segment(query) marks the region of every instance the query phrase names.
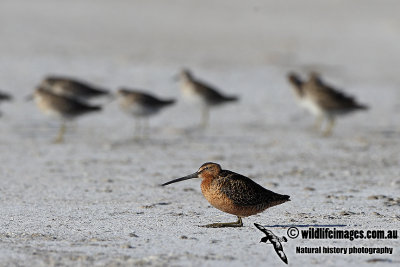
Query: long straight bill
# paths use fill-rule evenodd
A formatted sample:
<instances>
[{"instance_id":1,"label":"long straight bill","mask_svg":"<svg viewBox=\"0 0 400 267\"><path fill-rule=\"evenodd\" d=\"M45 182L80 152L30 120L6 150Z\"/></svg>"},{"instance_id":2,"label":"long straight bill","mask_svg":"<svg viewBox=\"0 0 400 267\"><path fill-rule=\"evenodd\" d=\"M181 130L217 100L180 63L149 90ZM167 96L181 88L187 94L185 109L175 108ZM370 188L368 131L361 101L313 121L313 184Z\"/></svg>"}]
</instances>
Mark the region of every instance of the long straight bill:
<instances>
[{"instance_id":1,"label":"long straight bill","mask_svg":"<svg viewBox=\"0 0 400 267\"><path fill-rule=\"evenodd\" d=\"M171 181L167 182L161 185L164 186L174 183L190 179L194 178L198 178L198 174L197 172L183 177L181 178L175 179Z\"/></svg>"}]
</instances>

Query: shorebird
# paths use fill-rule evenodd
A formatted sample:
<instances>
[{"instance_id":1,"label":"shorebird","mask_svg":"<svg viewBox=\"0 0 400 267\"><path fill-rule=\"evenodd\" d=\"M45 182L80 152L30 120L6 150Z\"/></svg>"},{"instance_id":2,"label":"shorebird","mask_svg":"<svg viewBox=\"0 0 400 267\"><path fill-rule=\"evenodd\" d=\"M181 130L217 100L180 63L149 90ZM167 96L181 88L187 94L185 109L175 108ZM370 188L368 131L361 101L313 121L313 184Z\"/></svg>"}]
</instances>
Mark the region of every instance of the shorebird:
<instances>
[{"instance_id":1,"label":"shorebird","mask_svg":"<svg viewBox=\"0 0 400 267\"><path fill-rule=\"evenodd\" d=\"M247 177L228 170L222 170L220 165L216 163L207 162L200 167L197 172L175 180L162 184L162 187L173 183L195 178L202 178L201 189L204 196L212 206L224 212L238 216L238 221L229 223L216 223L204 225L204 227L218 228L219 227L243 227L242 218L257 214L268 208L290 201L290 196L278 194L264 188Z\"/></svg>"},{"instance_id":2,"label":"shorebird","mask_svg":"<svg viewBox=\"0 0 400 267\"><path fill-rule=\"evenodd\" d=\"M89 99L101 96L108 96L111 94L106 90L97 88L85 82L78 80L66 77L56 76L50 76L43 79L39 87L43 88L55 94L75 99L81 101L86 101Z\"/></svg>"},{"instance_id":3,"label":"shorebird","mask_svg":"<svg viewBox=\"0 0 400 267\"><path fill-rule=\"evenodd\" d=\"M136 90L122 89L118 89L117 96L121 109L128 114L133 116L136 120L136 126L135 128L136 132L140 132L140 119L146 120L147 118L156 114L162 109L175 103L174 99L163 100L144 92Z\"/></svg>"},{"instance_id":4,"label":"shorebird","mask_svg":"<svg viewBox=\"0 0 400 267\"><path fill-rule=\"evenodd\" d=\"M10 101L12 100L12 96L8 94L1 92L0 93L0 102ZM1 118L2 114L0 111L0 116Z\"/></svg>"},{"instance_id":5,"label":"shorebird","mask_svg":"<svg viewBox=\"0 0 400 267\"><path fill-rule=\"evenodd\" d=\"M181 91L184 97L190 101L195 102L200 102L202 109L202 121L201 125L204 127L207 126L209 118L209 108L221 105L230 102L237 101L239 97L235 96L226 96L217 91L218 90L207 84L194 78L192 74L189 70L185 69L180 72L180 83Z\"/></svg>"},{"instance_id":6,"label":"shorebird","mask_svg":"<svg viewBox=\"0 0 400 267\"><path fill-rule=\"evenodd\" d=\"M271 245L273 245L276 252L282 261L288 264L288 260L283 250L283 246L282 246L281 242L287 242L287 238L283 236L284 237L279 237L272 233L272 231L266 229L262 226L256 223L253 224L266 235L266 236L261 239L260 242L262 242L267 243L269 240Z\"/></svg>"},{"instance_id":7,"label":"shorebird","mask_svg":"<svg viewBox=\"0 0 400 267\"><path fill-rule=\"evenodd\" d=\"M63 142L63 137L66 130L66 121L74 119L82 115L92 112L101 110L101 107L97 106L90 106L78 101L71 98L61 96L48 91L42 88L39 88L35 90L33 97L39 109L45 114L49 116L58 118L62 121L61 125L60 130L57 137L54 141L55 143L59 143Z\"/></svg>"},{"instance_id":8,"label":"shorebird","mask_svg":"<svg viewBox=\"0 0 400 267\"><path fill-rule=\"evenodd\" d=\"M305 82L297 75L293 73L288 73L288 79L292 86L299 101L299 104L317 117L316 122L316 128L319 130L324 119L327 119L328 125L324 133L325 136L329 136L332 132L335 122L335 118L340 115L344 115L359 110L365 110L369 108L366 105L360 104L352 97L347 95L340 91L323 82L317 73L310 73L308 82Z\"/></svg>"}]
</instances>

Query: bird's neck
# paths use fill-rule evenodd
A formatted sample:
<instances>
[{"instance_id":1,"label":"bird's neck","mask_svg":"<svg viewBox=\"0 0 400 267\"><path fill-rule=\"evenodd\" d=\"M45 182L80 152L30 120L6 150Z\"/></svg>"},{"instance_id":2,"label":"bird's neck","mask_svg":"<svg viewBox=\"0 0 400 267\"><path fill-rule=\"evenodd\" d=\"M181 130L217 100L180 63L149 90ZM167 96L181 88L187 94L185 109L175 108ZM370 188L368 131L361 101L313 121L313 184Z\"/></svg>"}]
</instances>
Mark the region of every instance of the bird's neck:
<instances>
[{"instance_id":1,"label":"bird's neck","mask_svg":"<svg viewBox=\"0 0 400 267\"><path fill-rule=\"evenodd\" d=\"M206 175L203 175L201 184L201 188L203 192L207 190L209 190L209 189L211 185L212 179L213 181L213 176L208 174L204 174Z\"/></svg>"}]
</instances>

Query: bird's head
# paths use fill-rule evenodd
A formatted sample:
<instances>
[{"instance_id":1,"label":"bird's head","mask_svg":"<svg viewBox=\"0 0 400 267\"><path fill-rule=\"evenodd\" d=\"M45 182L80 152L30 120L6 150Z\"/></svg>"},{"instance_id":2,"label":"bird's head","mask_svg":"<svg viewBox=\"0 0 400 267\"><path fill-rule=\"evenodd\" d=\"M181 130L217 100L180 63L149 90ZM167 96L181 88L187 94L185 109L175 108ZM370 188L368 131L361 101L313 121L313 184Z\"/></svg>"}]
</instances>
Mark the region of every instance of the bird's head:
<instances>
[{"instance_id":1,"label":"bird's head","mask_svg":"<svg viewBox=\"0 0 400 267\"><path fill-rule=\"evenodd\" d=\"M287 76L287 78L289 82L293 87L296 93L296 95L301 96L302 94L302 86L304 83L300 77L296 74L294 72L290 72Z\"/></svg>"},{"instance_id":2,"label":"bird's head","mask_svg":"<svg viewBox=\"0 0 400 267\"><path fill-rule=\"evenodd\" d=\"M198 170L198 171L192 174L176 179L173 180L163 184L161 185L163 186L174 183L194 178L203 178L201 179L215 177L219 174L221 170L221 166L217 163L207 162L202 165Z\"/></svg>"},{"instance_id":3,"label":"bird's head","mask_svg":"<svg viewBox=\"0 0 400 267\"><path fill-rule=\"evenodd\" d=\"M41 84L40 82L40 87L47 88L49 88L55 85L59 79L60 78L52 77L54 76L49 76L42 80Z\"/></svg>"},{"instance_id":4,"label":"bird's head","mask_svg":"<svg viewBox=\"0 0 400 267\"><path fill-rule=\"evenodd\" d=\"M117 94L116 92L117 96L126 96L130 94L130 91L128 89L122 88L120 89L118 89Z\"/></svg>"},{"instance_id":5,"label":"bird's head","mask_svg":"<svg viewBox=\"0 0 400 267\"><path fill-rule=\"evenodd\" d=\"M191 81L193 78L191 71L188 69L184 68L184 70L183 68L179 74L179 76L180 80L185 81Z\"/></svg>"}]
</instances>

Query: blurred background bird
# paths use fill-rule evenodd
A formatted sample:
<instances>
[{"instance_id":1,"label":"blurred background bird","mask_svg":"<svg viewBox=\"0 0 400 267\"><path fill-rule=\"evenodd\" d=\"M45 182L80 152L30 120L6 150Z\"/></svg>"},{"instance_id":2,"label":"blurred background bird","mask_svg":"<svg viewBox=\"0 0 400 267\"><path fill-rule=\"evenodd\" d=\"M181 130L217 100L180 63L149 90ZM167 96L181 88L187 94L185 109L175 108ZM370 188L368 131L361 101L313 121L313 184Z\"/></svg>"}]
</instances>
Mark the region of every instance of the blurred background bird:
<instances>
[{"instance_id":1,"label":"blurred background bird","mask_svg":"<svg viewBox=\"0 0 400 267\"><path fill-rule=\"evenodd\" d=\"M312 114L316 116L316 129L320 130L323 120L326 119L328 124L323 134L327 136L331 135L335 122L336 117L339 116L351 113L358 110L367 110L368 106L358 103L354 98L323 82L319 74L312 72L309 74L309 78L306 82L301 79L300 76L292 72L287 75L288 79L293 88L299 103L299 105L307 110Z\"/></svg>"},{"instance_id":2,"label":"blurred background bird","mask_svg":"<svg viewBox=\"0 0 400 267\"><path fill-rule=\"evenodd\" d=\"M184 97L189 101L201 104L202 112L202 117L201 126L205 128L208 124L209 118L209 109L213 107L219 106L226 103L238 101L238 96L227 96L220 93L217 89L206 83L196 79L188 69L183 69L180 73L180 85L181 91Z\"/></svg>"},{"instance_id":3,"label":"blurred background bird","mask_svg":"<svg viewBox=\"0 0 400 267\"><path fill-rule=\"evenodd\" d=\"M163 109L174 104L176 100L172 99L167 99L163 100L143 91L122 88L117 91L117 97L120 107L123 111L129 115L134 117L136 122L135 132L135 136L139 137L141 133L145 136L147 134L148 122L148 118L158 113Z\"/></svg>"},{"instance_id":4,"label":"blurred background bird","mask_svg":"<svg viewBox=\"0 0 400 267\"><path fill-rule=\"evenodd\" d=\"M61 120L61 126L58 135L54 141L54 143L59 143L63 142L66 129L66 122L74 119L82 115L101 110L101 106L91 106L69 97L61 96L53 93L45 89L41 88L37 88L34 93L33 98L36 103L38 107L44 114L48 116L57 118Z\"/></svg>"}]
</instances>

